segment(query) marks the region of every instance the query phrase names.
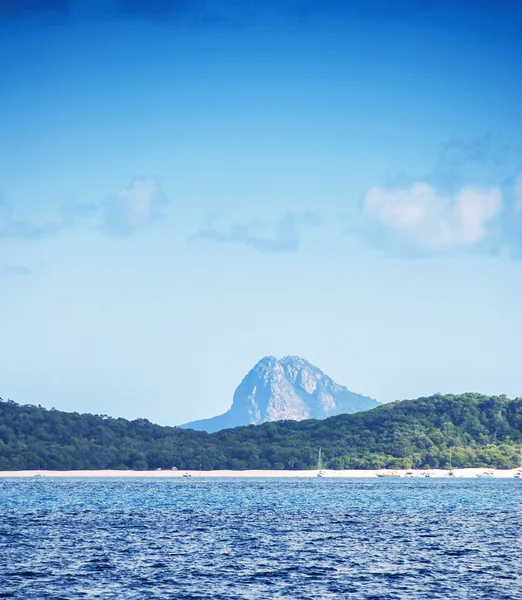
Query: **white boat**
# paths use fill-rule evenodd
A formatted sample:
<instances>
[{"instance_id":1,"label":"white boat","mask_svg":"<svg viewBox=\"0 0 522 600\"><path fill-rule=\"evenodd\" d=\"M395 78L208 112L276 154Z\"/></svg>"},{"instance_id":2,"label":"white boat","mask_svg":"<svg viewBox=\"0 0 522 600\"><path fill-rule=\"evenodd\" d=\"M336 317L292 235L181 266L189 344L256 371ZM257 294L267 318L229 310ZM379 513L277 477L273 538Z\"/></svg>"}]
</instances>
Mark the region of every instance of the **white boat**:
<instances>
[{"instance_id":1,"label":"white boat","mask_svg":"<svg viewBox=\"0 0 522 600\"><path fill-rule=\"evenodd\" d=\"M319 448L318 458L317 469L317 477L325 477L325 474L322 468L321 448Z\"/></svg>"},{"instance_id":2,"label":"white boat","mask_svg":"<svg viewBox=\"0 0 522 600\"><path fill-rule=\"evenodd\" d=\"M490 470L486 471L482 472L484 473L478 473L477 472L476 477L481 478L489 478L494 477L494 471Z\"/></svg>"},{"instance_id":3,"label":"white boat","mask_svg":"<svg viewBox=\"0 0 522 600\"><path fill-rule=\"evenodd\" d=\"M447 473L447 477L451 477L452 478L456 477L454 470L453 471L451 462L452 456L452 450L450 446L449 451L449 472Z\"/></svg>"},{"instance_id":4,"label":"white boat","mask_svg":"<svg viewBox=\"0 0 522 600\"><path fill-rule=\"evenodd\" d=\"M390 472L377 472L376 475L378 477L400 477L400 473L396 472L397 471L394 471Z\"/></svg>"}]
</instances>

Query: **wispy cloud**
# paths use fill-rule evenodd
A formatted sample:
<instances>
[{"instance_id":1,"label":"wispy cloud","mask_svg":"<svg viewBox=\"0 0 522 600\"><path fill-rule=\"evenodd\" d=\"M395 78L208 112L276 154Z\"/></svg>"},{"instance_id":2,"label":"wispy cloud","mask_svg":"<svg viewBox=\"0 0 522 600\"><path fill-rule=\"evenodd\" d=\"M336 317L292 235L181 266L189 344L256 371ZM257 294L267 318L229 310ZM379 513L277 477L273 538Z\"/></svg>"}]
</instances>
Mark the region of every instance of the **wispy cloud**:
<instances>
[{"instance_id":1,"label":"wispy cloud","mask_svg":"<svg viewBox=\"0 0 522 600\"><path fill-rule=\"evenodd\" d=\"M37 239L56 234L60 230L62 226L61 222L52 222L42 225L36 225L16 219L12 206L4 201L0 201L0 238L12 238Z\"/></svg>"},{"instance_id":2,"label":"wispy cloud","mask_svg":"<svg viewBox=\"0 0 522 600\"><path fill-rule=\"evenodd\" d=\"M393 188L374 187L366 192L363 202L364 213L370 223L376 223L405 241L425 250L436 251L444 251L476 245L486 237L488 225L500 214L503 204L502 193L499 187L484 189L469 187L462 188L452 197L441 195L427 183L417 182L408 187Z\"/></svg>"},{"instance_id":3,"label":"wispy cloud","mask_svg":"<svg viewBox=\"0 0 522 600\"><path fill-rule=\"evenodd\" d=\"M164 210L168 203L167 197L154 179L146 178L137 179L130 185L102 201L90 203L83 203L72 201L65 202L61 208L61 224L62 228L77 226L88 224L92 230L99 231L107 235L126 236L138 233L164 217Z\"/></svg>"},{"instance_id":4,"label":"wispy cloud","mask_svg":"<svg viewBox=\"0 0 522 600\"><path fill-rule=\"evenodd\" d=\"M67 201L62 204L58 218L43 225L36 225L23 221L17 220L14 216L12 207L4 201L0 202L0 238L13 238L38 239L57 235L66 230L77 226L88 225L91 229L108 235L121 236L126 236L138 233L159 220L164 216L164 209L167 204L167 199L156 181L152 179L143 178L135 180L131 185L105 200L91 203L81 203L73 201Z\"/></svg>"},{"instance_id":5,"label":"wispy cloud","mask_svg":"<svg viewBox=\"0 0 522 600\"><path fill-rule=\"evenodd\" d=\"M454 139L444 144L440 147L436 163L432 172L426 179L437 186L442 186L448 189L455 189L472 182L481 187L488 187L492 185L501 185L509 180L517 169L522 155L522 148L506 143L501 136L488 133L482 136L470 140Z\"/></svg>"},{"instance_id":6,"label":"wispy cloud","mask_svg":"<svg viewBox=\"0 0 522 600\"><path fill-rule=\"evenodd\" d=\"M133 182L129 187L122 190L113 197L102 203L99 208L99 218L102 231L114 235L128 235L142 230L162 218L164 208L167 203L166 197L160 189L156 181L149 179L140 179Z\"/></svg>"},{"instance_id":7,"label":"wispy cloud","mask_svg":"<svg viewBox=\"0 0 522 600\"><path fill-rule=\"evenodd\" d=\"M234 244L247 246L258 252L265 253L288 253L297 252L300 248L302 228L313 226L320 224L320 218L316 213L307 212L300 214L289 212L278 221L274 223L270 223L260 220L252 220L246 223L236 223L225 229L219 228L211 224L190 237L191 240L200 240L204 239L223 244Z\"/></svg>"}]
</instances>

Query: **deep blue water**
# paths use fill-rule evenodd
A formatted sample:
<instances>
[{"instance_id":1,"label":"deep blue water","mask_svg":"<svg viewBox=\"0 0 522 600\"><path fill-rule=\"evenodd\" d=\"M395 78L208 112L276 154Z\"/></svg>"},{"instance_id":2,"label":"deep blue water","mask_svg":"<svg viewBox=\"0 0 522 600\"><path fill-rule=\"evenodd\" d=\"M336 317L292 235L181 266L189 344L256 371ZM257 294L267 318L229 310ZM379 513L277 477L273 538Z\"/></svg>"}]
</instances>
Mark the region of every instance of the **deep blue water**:
<instances>
[{"instance_id":1,"label":"deep blue water","mask_svg":"<svg viewBox=\"0 0 522 600\"><path fill-rule=\"evenodd\" d=\"M70 600L80 598L127 599L188 599L341 598L385 600L400 599L522 599L522 482L518 480L378 480L301 479L297 480L221 480L195 479L68 480L46 479L0 480L0 598Z\"/></svg>"}]
</instances>

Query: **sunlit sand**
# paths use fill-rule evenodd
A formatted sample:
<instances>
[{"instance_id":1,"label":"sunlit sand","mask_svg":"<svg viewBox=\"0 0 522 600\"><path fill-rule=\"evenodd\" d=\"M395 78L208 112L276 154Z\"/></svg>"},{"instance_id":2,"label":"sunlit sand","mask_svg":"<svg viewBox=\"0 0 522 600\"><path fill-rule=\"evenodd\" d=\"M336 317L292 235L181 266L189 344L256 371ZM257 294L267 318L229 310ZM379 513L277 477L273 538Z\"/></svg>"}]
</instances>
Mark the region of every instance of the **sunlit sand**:
<instances>
[{"instance_id":1,"label":"sunlit sand","mask_svg":"<svg viewBox=\"0 0 522 600\"><path fill-rule=\"evenodd\" d=\"M151 471L115 470L78 470L62 471L40 470L24 470L22 471L0 471L0 478L60 477L67 478L160 478L168 479L173 478L266 478L318 478L319 472L315 470L292 471L288 470L216 470L210 471L188 470L155 470ZM397 475L403 478L426 478L427 473L432 478L448 477L449 471L437 469L429 470L321 470L321 478L367 478L388 479L388 477L377 478L377 474ZM479 468L468 468L464 469L453 469L454 478L474 478L491 469ZM517 468L509 470L493 470L493 478L513 478L517 472Z\"/></svg>"}]
</instances>

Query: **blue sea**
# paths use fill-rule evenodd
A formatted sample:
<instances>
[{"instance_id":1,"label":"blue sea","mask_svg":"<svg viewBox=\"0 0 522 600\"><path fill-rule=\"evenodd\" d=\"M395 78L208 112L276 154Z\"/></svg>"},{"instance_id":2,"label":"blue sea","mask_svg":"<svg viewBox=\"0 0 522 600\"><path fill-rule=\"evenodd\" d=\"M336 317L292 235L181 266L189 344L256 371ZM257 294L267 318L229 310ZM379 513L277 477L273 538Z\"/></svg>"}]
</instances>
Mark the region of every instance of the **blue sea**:
<instances>
[{"instance_id":1,"label":"blue sea","mask_svg":"<svg viewBox=\"0 0 522 600\"><path fill-rule=\"evenodd\" d=\"M78 599L309 599L350 598L355 600L464 599L522 599L522 480L377 479L201 479L0 479L0 598L73 600Z\"/></svg>"}]
</instances>

